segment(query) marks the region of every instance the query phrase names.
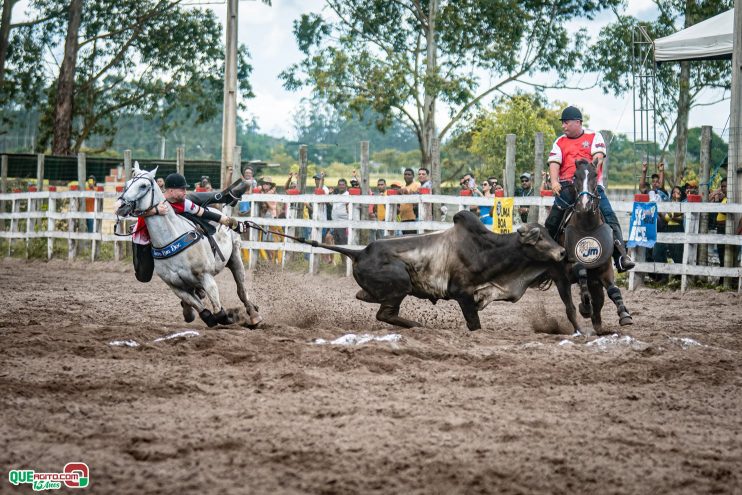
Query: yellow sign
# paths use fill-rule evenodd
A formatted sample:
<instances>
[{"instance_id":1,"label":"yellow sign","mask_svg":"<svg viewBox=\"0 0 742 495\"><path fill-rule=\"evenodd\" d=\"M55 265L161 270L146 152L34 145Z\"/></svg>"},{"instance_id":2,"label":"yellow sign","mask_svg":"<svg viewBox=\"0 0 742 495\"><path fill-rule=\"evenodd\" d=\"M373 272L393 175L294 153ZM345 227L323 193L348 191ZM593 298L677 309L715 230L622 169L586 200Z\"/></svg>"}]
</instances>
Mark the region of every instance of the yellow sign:
<instances>
[{"instance_id":1,"label":"yellow sign","mask_svg":"<svg viewBox=\"0 0 742 495\"><path fill-rule=\"evenodd\" d=\"M511 233L513 226L513 218L514 198L504 198L496 197L494 203L492 212L493 220L492 229L494 233L501 234Z\"/></svg>"}]
</instances>

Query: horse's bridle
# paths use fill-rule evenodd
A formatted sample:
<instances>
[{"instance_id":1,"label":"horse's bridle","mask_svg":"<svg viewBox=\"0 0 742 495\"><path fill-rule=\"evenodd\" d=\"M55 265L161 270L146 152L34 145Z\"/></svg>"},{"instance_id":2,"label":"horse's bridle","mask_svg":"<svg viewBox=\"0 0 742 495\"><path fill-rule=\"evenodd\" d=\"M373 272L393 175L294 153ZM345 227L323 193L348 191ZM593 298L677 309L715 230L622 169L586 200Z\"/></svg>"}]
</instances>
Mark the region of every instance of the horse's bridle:
<instances>
[{"instance_id":1,"label":"horse's bridle","mask_svg":"<svg viewBox=\"0 0 742 495\"><path fill-rule=\"evenodd\" d=\"M150 177L146 175L140 175L132 178L130 183L124 190L117 200L120 200L123 205L129 205L132 209L131 216L138 217L143 215L154 207L156 207L154 200L154 188L156 185L155 181ZM146 209L136 210L133 209L137 202L147 194L147 191L133 199L134 200L127 201L123 199L124 194L133 186L136 181L142 179L149 181L150 185L150 204Z\"/></svg>"}]
</instances>

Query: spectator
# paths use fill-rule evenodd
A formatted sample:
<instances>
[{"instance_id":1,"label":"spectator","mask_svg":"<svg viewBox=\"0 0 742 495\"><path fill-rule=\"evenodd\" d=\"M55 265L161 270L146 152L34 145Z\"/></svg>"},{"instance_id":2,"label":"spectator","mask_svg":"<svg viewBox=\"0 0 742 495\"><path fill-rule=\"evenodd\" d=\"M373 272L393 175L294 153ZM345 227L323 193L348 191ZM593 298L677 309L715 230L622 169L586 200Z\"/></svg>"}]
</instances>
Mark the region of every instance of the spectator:
<instances>
[{"instance_id":1,"label":"spectator","mask_svg":"<svg viewBox=\"0 0 742 495\"><path fill-rule=\"evenodd\" d=\"M655 243L652 252L652 259L657 262L666 263L669 257L675 263L682 263L683 248L683 244L677 244ZM683 219L683 214L679 212L669 212L664 214L663 218L665 227L663 232L671 232L680 233L684 232ZM685 200L685 197L680 186L676 186L672 188L670 201L674 203L679 203ZM663 280L668 277L662 277Z\"/></svg>"},{"instance_id":2,"label":"spectator","mask_svg":"<svg viewBox=\"0 0 742 495\"><path fill-rule=\"evenodd\" d=\"M484 181L481 185L484 198L485 197L493 197L495 196L494 192L494 188L490 182L489 179L488 181Z\"/></svg>"},{"instance_id":3,"label":"spectator","mask_svg":"<svg viewBox=\"0 0 742 495\"><path fill-rule=\"evenodd\" d=\"M334 203L332 210L332 221L345 221L350 218L349 203ZM333 237L336 245L347 245L348 241L347 228L343 227L334 227ZM335 194L342 196L349 196L347 181L343 178L338 180Z\"/></svg>"},{"instance_id":4,"label":"spectator","mask_svg":"<svg viewBox=\"0 0 742 495\"><path fill-rule=\"evenodd\" d=\"M260 216L264 218L278 218L278 211L277 202L273 201L260 202ZM271 176L265 176L260 180L261 194L276 194L276 185Z\"/></svg>"},{"instance_id":5,"label":"spectator","mask_svg":"<svg viewBox=\"0 0 742 495\"><path fill-rule=\"evenodd\" d=\"M96 201L94 197L86 197L85 200L86 212L91 213L95 212L95 201ZM89 175L89 176L85 184L85 191L95 191L96 179L94 175ZM94 225L95 220L92 218L87 218L86 221L87 232L92 233L94 230Z\"/></svg>"},{"instance_id":6,"label":"spectator","mask_svg":"<svg viewBox=\"0 0 742 495\"><path fill-rule=\"evenodd\" d=\"M549 174L545 171L541 171L542 182L540 190L543 191L547 190L551 190L550 178Z\"/></svg>"},{"instance_id":7,"label":"spectator","mask_svg":"<svg viewBox=\"0 0 742 495\"><path fill-rule=\"evenodd\" d=\"M499 183L497 178L494 176L489 176L487 179L487 180L490 184L492 192L493 191L494 191L496 185Z\"/></svg>"},{"instance_id":8,"label":"spectator","mask_svg":"<svg viewBox=\"0 0 742 495\"><path fill-rule=\"evenodd\" d=\"M651 187L647 186L646 178L648 166L648 164L645 160L642 164L642 174L639 187L640 192L643 191L647 191L651 202L669 201L669 196L667 192L664 188L665 179L664 168L664 163L660 162L658 165L658 173L651 174Z\"/></svg>"},{"instance_id":9,"label":"spectator","mask_svg":"<svg viewBox=\"0 0 742 495\"><path fill-rule=\"evenodd\" d=\"M472 196L483 196L483 192L478 189L476 182L475 177L473 173L470 172L465 174L462 178L460 183L462 187L462 190L467 190L471 191Z\"/></svg>"},{"instance_id":10,"label":"spectator","mask_svg":"<svg viewBox=\"0 0 742 495\"><path fill-rule=\"evenodd\" d=\"M207 176L202 176L199 186L205 191L203 192L209 192L213 190L213 188L209 177Z\"/></svg>"},{"instance_id":11,"label":"spectator","mask_svg":"<svg viewBox=\"0 0 742 495\"><path fill-rule=\"evenodd\" d=\"M164 178L160 177L158 177L157 179L156 177L156 182L162 193L163 192L164 194L165 188L165 183Z\"/></svg>"},{"instance_id":12,"label":"spectator","mask_svg":"<svg viewBox=\"0 0 742 495\"><path fill-rule=\"evenodd\" d=\"M405 184L400 190L400 194L405 195L418 194L420 186L419 183L414 183L414 173L412 169L406 168L403 175ZM399 204L399 214L401 222L415 222L418 216L417 211L417 205L411 204ZM404 234L414 234L418 232L415 230L406 230L401 233Z\"/></svg>"},{"instance_id":13,"label":"spectator","mask_svg":"<svg viewBox=\"0 0 742 495\"><path fill-rule=\"evenodd\" d=\"M258 187L258 183L254 177L254 170L251 166L247 166L243 171L243 180L247 183L248 187L248 193L252 193L254 189Z\"/></svg>"},{"instance_id":14,"label":"spectator","mask_svg":"<svg viewBox=\"0 0 742 495\"><path fill-rule=\"evenodd\" d=\"M430 173L429 169L425 168L420 168L418 171L418 180L420 183L420 188L424 188L432 190L432 183L430 179Z\"/></svg>"},{"instance_id":15,"label":"spectator","mask_svg":"<svg viewBox=\"0 0 742 495\"><path fill-rule=\"evenodd\" d=\"M692 194L697 196L698 192L698 181L694 179L691 180L688 180L683 188L683 194L686 198L687 200L687 196Z\"/></svg>"},{"instance_id":16,"label":"spectator","mask_svg":"<svg viewBox=\"0 0 742 495\"><path fill-rule=\"evenodd\" d=\"M284 187L286 191L297 188L297 182L294 178L298 179L298 174L294 174L293 172L290 172L288 177L285 183Z\"/></svg>"},{"instance_id":17,"label":"spectator","mask_svg":"<svg viewBox=\"0 0 742 495\"><path fill-rule=\"evenodd\" d=\"M530 173L526 172L520 175L521 187L517 188L515 192L515 196L520 197L525 197L534 196L534 190L532 186L532 178ZM522 222L525 223L528 221L529 206L520 206L519 211L520 217Z\"/></svg>"},{"instance_id":18,"label":"spectator","mask_svg":"<svg viewBox=\"0 0 742 495\"><path fill-rule=\"evenodd\" d=\"M369 216L371 220L377 220L381 222L385 221L386 217L386 205L382 204L372 204L369 209ZM381 196L387 196L387 187L385 179L379 178L377 184L376 195ZM383 238L385 237L385 230L380 229L370 231L370 241Z\"/></svg>"},{"instance_id":19,"label":"spectator","mask_svg":"<svg viewBox=\"0 0 742 495\"><path fill-rule=\"evenodd\" d=\"M720 183L720 187L709 195L709 201L722 204L726 204L728 202L727 195L727 179L723 178ZM727 214L720 212L715 215L712 214L710 220L714 221L709 223L714 225L717 234L725 234ZM716 245L719 259L720 266L724 266L725 250L725 245Z\"/></svg>"}]
</instances>

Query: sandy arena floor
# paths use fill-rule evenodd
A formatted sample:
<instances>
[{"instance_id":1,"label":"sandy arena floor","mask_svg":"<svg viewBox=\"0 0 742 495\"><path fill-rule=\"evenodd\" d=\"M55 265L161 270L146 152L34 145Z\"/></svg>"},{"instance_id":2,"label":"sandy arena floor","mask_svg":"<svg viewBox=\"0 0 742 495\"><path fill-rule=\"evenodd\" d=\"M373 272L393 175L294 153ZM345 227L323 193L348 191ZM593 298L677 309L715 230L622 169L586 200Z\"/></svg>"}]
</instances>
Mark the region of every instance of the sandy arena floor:
<instances>
[{"instance_id":1,"label":"sandy arena floor","mask_svg":"<svg viewBox=\"0 0 742 495\"><path fill-rule=\"evenodd\" d=\"M259 306L267 324L257 332L234 326L208 330L200 321L185 325L177 299L157 277L148 285L136 282L129 264L31 261L0 260L0 288L5 297L0 312L0 493L33 493L30 485L11 486L8 470L60 471L66 462L83 461L90 467L90 487L75 493L127 494L328 493L673 493L741 493L742 478L742 300L738 294L709 291L624 293L636 324L619 338L590 339L537 332L553 315L567 334L566 318L556 291L529 291L519 303L493 303L482 313L483 331L468 332L456 303L406 299L401 315L420 320L425 328L400 329L375 321L376 306L353 299L358 285L351 279L261 269L249 278L250 296ZM401 335L399 341L348 345L314 344L315 338L330 341L348 334ZM239 305L229 273L218 277L225 307ZM607 328L618 331L614 306L602 310ZM154 339L187 329L199 333L161 341ZM115 340L136 340L138 347L112 346Z\"/></svg>"}]
</instances>

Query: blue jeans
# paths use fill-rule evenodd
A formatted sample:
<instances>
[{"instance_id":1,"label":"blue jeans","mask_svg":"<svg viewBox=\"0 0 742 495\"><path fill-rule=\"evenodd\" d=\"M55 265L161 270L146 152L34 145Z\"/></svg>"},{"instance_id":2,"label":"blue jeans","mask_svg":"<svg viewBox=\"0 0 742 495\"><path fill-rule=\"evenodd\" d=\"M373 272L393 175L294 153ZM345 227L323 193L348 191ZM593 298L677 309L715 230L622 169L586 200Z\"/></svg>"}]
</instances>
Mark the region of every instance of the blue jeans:
<instances>
[{"instance_id":1,"label":"blue jeans","mask_svg":"<svg viewBox=\"0 0 742 495\"><path fill-rule=\"evenodd\" d=\"M552 238L556 238L559 226L563 218L567 208L573 205L576 201L575 190L569 183L564 183L560 193L555 199L554 204L548 217L545 222L545 226ZM619 240L623 243L623 237L619 222L605 193L605 189L601 186L598 186L599 204L599 208L607 224L609 224L614 234L614 238Z\"/></svg>"}]
</instances>

